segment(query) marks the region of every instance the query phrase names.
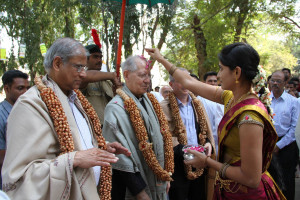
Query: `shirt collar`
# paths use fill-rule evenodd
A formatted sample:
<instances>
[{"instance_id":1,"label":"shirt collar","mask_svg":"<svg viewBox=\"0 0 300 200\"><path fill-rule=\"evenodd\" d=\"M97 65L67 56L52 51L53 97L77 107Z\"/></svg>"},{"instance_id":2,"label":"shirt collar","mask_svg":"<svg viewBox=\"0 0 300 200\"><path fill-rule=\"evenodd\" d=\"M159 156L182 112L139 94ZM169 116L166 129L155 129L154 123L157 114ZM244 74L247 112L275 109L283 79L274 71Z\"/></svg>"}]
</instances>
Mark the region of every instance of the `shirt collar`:
<instances>
[{"instance_id":1,"label":"shirt collar","mask_svg":"<svg viewBox=\"0 0 300 200\"><path fill-rule=\"evenodd\" d=\"M191 104L192 100L193 99L189 96L191 95L188 95L188 100L187 105ZM176 97L178 105L181 106L184 104Z\"/></svg>"},{"instance_id":2,"label":"shirt collar","mask_svg":"<svg viewBox=\"0 0 300 200\"><path fill-rule=\"evenodd\" d=\"M4 101L2 103L4 108L9 112L10 112L13 106L14 105L11 105L5 98Z\"/></svg>"},{"instance_id":3,"label":"shirt collar","mask_svg":"<svg viewBox=\"0 0 300 200\"><path fill-rule=\"evenodd\" d=\"M284 90L281 96L277 98L278 99L281 99L286 100L288 94L287 94L285 90ZM276 99L276 98L275 97L273 93L274 92L271 92L270 97L272 99Z\"/></svg>"},{"instance_id":4,"label":"shirt collar","mask_svg":"<svg viewBox=\"0 0 300 200\"><path fill-rule=\"evenodd\" d=\"M77 94L72 90L68 96L68 98L69 102L74 103L77 97Z\"/></svg>"}]
</instances>

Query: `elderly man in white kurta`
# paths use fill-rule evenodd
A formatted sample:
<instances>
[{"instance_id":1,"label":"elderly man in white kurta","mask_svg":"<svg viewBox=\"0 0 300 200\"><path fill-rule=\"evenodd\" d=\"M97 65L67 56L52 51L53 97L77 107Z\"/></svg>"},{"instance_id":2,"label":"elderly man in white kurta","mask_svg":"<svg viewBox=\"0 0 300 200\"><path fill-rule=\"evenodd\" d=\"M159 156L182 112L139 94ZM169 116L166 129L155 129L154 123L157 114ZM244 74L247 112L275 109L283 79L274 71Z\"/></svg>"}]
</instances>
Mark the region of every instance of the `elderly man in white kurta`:
<instances>
[{"instance_id":1,"label":"elderly man in white kurta","mask_svg":"<svg viewBox=\"0 0 300 200\"><path fill-rule=\"evenodd\" d=\"M17 101L8 119L7 130L7 150L3 167L3 190L13 199L86 199L94 200L110 196L110 163L115 163L118 159L112 152L130 154L127 149L116 143L106 145L104 138L102 137L99 119L89 103L77 89L86 77L86 67L87 59L85 50L81 43L71 38L57 39L49 49L45 57L44 64L47 75L42 78L36 78L35 85ZM107 192L97 188L100 184Z\"/></svg>"}]
</instances>

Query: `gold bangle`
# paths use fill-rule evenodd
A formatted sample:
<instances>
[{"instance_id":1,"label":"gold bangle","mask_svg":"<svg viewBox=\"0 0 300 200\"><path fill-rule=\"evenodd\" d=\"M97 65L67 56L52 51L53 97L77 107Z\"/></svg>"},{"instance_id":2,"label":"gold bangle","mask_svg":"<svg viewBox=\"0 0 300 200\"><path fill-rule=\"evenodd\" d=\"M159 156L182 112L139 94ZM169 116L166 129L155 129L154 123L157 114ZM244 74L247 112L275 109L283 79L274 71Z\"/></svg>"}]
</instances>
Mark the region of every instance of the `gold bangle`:
<instances>
[{"instance_id":1,"label":"gold bangle","mask_svg":"<svg viewBox=\"0 0 300 200\"><path fill-rule=\"evenodd\" d=\"M230 164L226 164L223 169L222 172L221 177L222 179L226 179L226 172L227 168L231 165Z\"/></svg>"},{"instance_id":2,"label":"gold bangle","mask_svg":"<svg viewBox=\"0 0 300 200\"><path fill-rule=\"evenodd\" d=\"M169 72L170 76L171 74L171 77L178 68L173 64L170 69Z\"/></svg>"},{"instance_id":3,"label":"gold bangle","mask_svg":"<svg viewBox=\"0 0 300 200\"><path fill-rule=\"evenodd\" d=\"M214 94L214 98L216 98L217 92L220 86L217 86Z\"/></svg>"},{"instance_id":4,"label":"gold bangle","mask_svg":"<svg viewBox=\"0 0 300 200\"><path fill-rule=\"evenodd\" d=\"M219 175L222 179L222 172L224 168L227 164L226 162L224 163L223 164L218 172Z\"/></svg>"}]
</instances>

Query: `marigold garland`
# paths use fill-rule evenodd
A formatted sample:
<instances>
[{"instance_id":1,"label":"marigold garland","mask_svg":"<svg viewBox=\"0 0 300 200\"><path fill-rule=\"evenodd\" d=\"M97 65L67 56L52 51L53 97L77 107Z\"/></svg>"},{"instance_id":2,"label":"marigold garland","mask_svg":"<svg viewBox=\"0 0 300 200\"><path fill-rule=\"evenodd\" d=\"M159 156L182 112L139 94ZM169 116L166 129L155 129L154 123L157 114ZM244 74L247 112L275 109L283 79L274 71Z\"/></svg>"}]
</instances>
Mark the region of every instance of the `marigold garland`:
<instances>
[{"instance_id":1,"label":"marigold garland","mask_svg":"<svg viewBox=\"0 0 300 200\"><path fill-rule=\"evenodd\" d=\"M44 85L40 77L36 77L34 81L40 93L42 99L48 108L49 114L53 122L55 129L57 133L61 151L60 155L65 153L74 151L74 143L71 131L64 111L61 103L56 95L52 89ZM102 136L102 132L99 119L95 111L92 106L84 96L79 90L74 90L83 107L84 110L90 119L93 128L98 142L98 147L101 149L106 150L106 145L104 137ZM107 200L111 200L111 166L107 167L101 167L100 182L100 199Z\"/></svg>"},{"instance_id":2,"label":"marigold garland","mask_svg":"<svg viewBox=\"0 0 300 200\"><path fill-rule=\"evenodd\" d=\"M187 136L186 129L182 121L177 101L175 96L173 92L171 92L170 94L169 92L169 97L170 107L171 113L175 127L173 134L178 138L178 142L183 145L187 145ZM196 114L200 128L201 129L198 135L200 145L205 145L207 136L208 129L203 109L202 108L198 99L191 92L190 94L193 103L196 110ZM185 165L186 173L187 173L187 177L189 180L193 180L202 175L204 170L203 168L201 169L196 169L196 171L193 171L191 165Z\"/></svg>"},{"instance_id":3,"label":"marigold garland","mask_svg":"<svg viewBox=\"0 0 300 200\"><path fill-rule=\"evenodd\" d=\"M152 143L148 143L148 136L147 131L142 118L140 114L140 111L137 106L133 99L128 96L123 90L117 88L117 93L124 101L124 106L129 115L131 122L137 138L139 142L139 149L141 150L145 160L147 164L155 174L159 180L166 181L172 181L171 175L174 171L174 155L172 145L172 137L168 127L168 123L160 105L152 94L147 94L153 106L160 123L160 128L164 143L164 170L160 165L158 161L152 148Z\"/></svg>"},{"instance_id":4,"label":"marigold garland","mask_svg":"<svg viewBox=\"0 0 300 200\"><path fill-rule=\"evenodd\" d=\"M169 172L173 173L174 171L174 156L172 140L172 136L169 129L168 122L165 115L164 114L160 104L159 103L153 94L149 93L147 93L147 95L153 106L156 114L158 118L160 125L160 130L163 137L164 143L165 157L172 161L173 162L164 162L164 169Z\"/></svg>"}]
</instances>

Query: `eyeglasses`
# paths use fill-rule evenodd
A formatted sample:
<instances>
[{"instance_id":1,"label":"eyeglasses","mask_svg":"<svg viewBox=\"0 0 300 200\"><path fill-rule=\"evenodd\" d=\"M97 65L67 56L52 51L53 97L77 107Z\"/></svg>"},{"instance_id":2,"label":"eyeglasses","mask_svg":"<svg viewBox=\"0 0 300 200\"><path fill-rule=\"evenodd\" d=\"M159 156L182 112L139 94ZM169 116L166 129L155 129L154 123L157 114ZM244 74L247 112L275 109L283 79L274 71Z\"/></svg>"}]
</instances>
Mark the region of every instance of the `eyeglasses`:
<instances>
[{"instance_id":1,"label":"eyeglasses","mask_svg":"<svg viewBox=\"0 0 300 200\"><path fill-rule=\"evenodd\" d=\"M79 73L83 71L87 71L88 67L84 65L75 64L71 63L71 64L75 69L76 67L77 72Z\"/></svg>"},{"instance_id":2,"label":"eyeglasses","mask_svg":"<svg viewBox=\"0 0 300 200\"><path fill-rule=\"evenodd\" d=\"M270 79L271 84L272 83L276 83L276 81L279 85L280 84L284 82L281 80Z\"/></svg>"},{"instance_id":3,"label":"eyeglasses","mask_svg":"<svg viewBox=\"0 0 300 200\"><path fill-rule=\"evenodd\" d=\"M149 79L153 78L153 75L145 73L141 74L137 74L138 77L142 79L146 79L149 78Z\"/></svg>"}]
</instances>

